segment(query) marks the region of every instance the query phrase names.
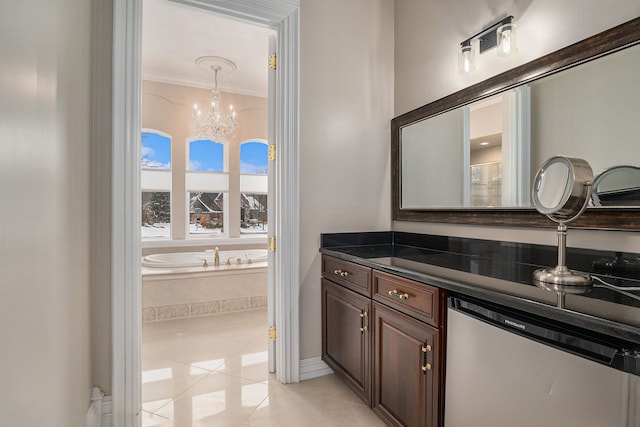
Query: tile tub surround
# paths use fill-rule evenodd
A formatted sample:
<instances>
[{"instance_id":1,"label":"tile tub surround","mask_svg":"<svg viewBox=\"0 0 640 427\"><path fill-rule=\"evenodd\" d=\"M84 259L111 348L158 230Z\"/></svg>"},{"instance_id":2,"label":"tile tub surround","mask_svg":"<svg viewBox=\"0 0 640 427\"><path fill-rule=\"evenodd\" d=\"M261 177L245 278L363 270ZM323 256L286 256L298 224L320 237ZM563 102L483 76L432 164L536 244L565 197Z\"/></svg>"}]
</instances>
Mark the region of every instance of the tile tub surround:
<instances>
[{"instance_id":1,"label":"tile tub surround","mask_svg":"<svg viewBox=\"0 0 640 427\"><path fill-rule=\"evenodd\" d=\"M586 295L566 295L566 309L557 308L557 294L536 287L533 283L533 272L538 268L555 266L557 262L557 248L552 246L429 235L414 233L385 231L368 233L336 233L322 234L320 251L325 254L417 281L431 284L455 294L465 295L531 313L553 321L557 321L640 344L640 301L609 289L595 287ZM599 272L594 270L594 260L611 259L616 255L613 251L598 251L583 249L567 248L567 261L569 268L586 272L618 286L640 286L640 274L636 272ZM624 253L626 259L638 258L640 254ZM640 292L632 292L639 297Z\"/></svg>"},{"instance_id":2,"label":"tile tub surround","mask_svg":"<svg viewBox=\"0 0 640 427\"><path fill-rule=\"evenodd\" d=\"M211 267L205 269L201 267L189 269L149 269L143 268L142 285L142 317L144 322L213 315L223 313L259 309L267 306L267 264L262 262L262 265L237 266L219 271Z\"/></svg>"}]
</instances>

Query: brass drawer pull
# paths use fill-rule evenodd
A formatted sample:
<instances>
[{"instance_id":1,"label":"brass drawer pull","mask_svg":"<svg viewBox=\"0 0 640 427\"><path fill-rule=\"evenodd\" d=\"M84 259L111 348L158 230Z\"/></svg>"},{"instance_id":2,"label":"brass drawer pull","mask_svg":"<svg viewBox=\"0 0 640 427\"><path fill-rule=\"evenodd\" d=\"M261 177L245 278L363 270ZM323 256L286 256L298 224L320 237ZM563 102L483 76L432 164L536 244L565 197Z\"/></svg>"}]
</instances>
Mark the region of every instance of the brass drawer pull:
<instances>
[{"instance_id":1,"label":"brass drawer pull","mask_svg":"<svg viewBox=\"0 0 640 427\"><path fill-rule=\"evenodd\" d=\"M395 289L393 290L388 291L389 296L396 297L402 300L407 300L409 297L410 296L406 293L402 293Z\"/></svg>"},{"instance_id":2,"label":"brass drawer pull","mask_svg":"<svg viewBox=\"0 0 640 427\"><path fill-rule=\"evenodd\" d=\"M347 277L350 273L346 271L343 271L339 269L335 270L334 269L334 274L343 277Z\"/></svg>"}]
</instances>

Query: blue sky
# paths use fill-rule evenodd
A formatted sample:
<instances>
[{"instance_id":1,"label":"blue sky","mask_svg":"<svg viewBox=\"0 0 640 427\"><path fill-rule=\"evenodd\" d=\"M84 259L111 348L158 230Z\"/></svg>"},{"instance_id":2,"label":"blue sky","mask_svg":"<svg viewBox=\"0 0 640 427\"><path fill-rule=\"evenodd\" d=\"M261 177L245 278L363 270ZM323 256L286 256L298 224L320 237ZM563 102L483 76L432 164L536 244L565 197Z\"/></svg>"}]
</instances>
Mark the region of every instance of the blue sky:
<instances>
[{"instance_id":1,"label":"blue sky","mask_svg":"<svg viewBox=\"0 0 640 427\"><path fill-rule=\"evenodd\" d=\"M240 173L251 174L266 174L267 170L268 148L267 144L256 142L249 142L241 145L240 149L241 169Z\"/></svg>"},{"instance_id":2,"label":"blue sky","mask_svg":"<svg viewBox=\"0 0 640 427\"><path fill-rule=\"evenodd\" d=\"M141 160L141 164L143 168L166 169L170 169L170 162L171 158L170 153L170 139L158 134L144 132L142 135Z\"/></svg>"},{"instance_id":3,"label":"blue sky","mask_svg":"<svg viewBox=\"0 0 640 427\"><path fill-rule=\"evenodd\" d=\"M206 140L198 140L190 142L189 153L189 170L195 171L223 172L223 145ZM142 168L170 169L170 139L161 135L142 132L141 162ZM241 173L248 174L267 174L268 145L260 142L248 142L241 145L240 149L241 167Z\"/></svg>"},{"instance_id":4,"label":"blue sky","mask_svg":"<svg viewBox=\"0 0 640 427\"><path fill-rule=\"evenodd\" d=\"M189 151L189 170L196 171L223 172L223 145L209 140L198 140L190 142Z\"/></svg>"}]
</instances>

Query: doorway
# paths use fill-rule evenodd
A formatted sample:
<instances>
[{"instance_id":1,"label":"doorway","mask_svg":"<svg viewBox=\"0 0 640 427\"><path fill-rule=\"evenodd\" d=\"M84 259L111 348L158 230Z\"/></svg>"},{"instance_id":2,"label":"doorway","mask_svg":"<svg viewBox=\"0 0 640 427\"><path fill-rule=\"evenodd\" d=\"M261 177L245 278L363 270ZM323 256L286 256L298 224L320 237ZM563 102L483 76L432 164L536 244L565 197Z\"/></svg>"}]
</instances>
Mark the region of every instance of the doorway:
<instances>
[{"instance_id":1,"label":"doorway","mask_svg":"<svg viewBox=\"0 0 640 427\"><path fill-rule=\"evenodd\" d=\"M166 0L143 0L142 5L141 189L142 193L142 297L141 384L143 425L161 425L172 422L182 425L242 416L242 407L262 402L264 389L259 383L267 380L268 366L275 367L273 346L267 347L267 332L274 319L267 319L268 302L273 303L273 283L268 283L267 251L268 211L268 169L274 169L268 158L268 70L265 64L274 30L226 17L216 13ZM235 390L252 390L252 402L234 400ZM205 400L207 409L200 408Z\"/></svg>"},{"instance_id":2,"label":"doorway","mask_svg":"<svg viewBox=\"0 0 640 427\"><path fill-rule=\"evenodd\" d=\"M140 91L141 0L114 0L113 33L113 100L112 141L113 147L112 186L112 320L112 388L114 425L137 426L136 417L140 408L140 382L130 380L140 377L140 270L139 255L141 251L139 213L141 208L139 191L140 185L139 169ZM178 3L195 5L233 17L259 23L277 30L279 59L275 79L274 115L270 129L269 141L277 142L282 149L276 159L276 193L281 196L273 203L279 214L272 231L278 238L278 249L273 256L277 306L275 316L278 329L275 345L277 349L276 371L281 382L297 382L299 369L298 304L298 191L296 177L298 173L298 41L299 27L298 2L289 0L275 1L231 1L217 2L215 6L185 0Z\"/></svg>"}]
</instances>

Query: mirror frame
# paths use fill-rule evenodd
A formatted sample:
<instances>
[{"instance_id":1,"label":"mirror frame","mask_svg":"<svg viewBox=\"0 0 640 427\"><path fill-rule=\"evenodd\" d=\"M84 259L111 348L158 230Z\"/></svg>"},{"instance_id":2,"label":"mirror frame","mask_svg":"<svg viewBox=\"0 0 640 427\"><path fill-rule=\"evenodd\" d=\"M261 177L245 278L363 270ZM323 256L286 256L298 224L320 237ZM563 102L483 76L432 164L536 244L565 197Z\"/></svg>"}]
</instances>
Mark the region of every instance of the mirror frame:
<instances>
[{"instance_id":1,"label":"mirror frame","mask_svg":"<svg viewBox=\"0 0 640 427\"><path fill-rule=\"evenodd\" d=\"M576 66L635 45L640 44L640 17L495 76L486 80L396 117L391 122L391 157L392 217L394 221L408 221L458 224L539 227L555 225L545 216L540 214L533 208L457 208L419 209L402 209L400 148L402 128L409 125L488 97ZM640 230L640 207L620 208L607 208L587 209L583 215L572 224L572 228L583 228L617 230Z\"/></svg>"}]
</instances>

